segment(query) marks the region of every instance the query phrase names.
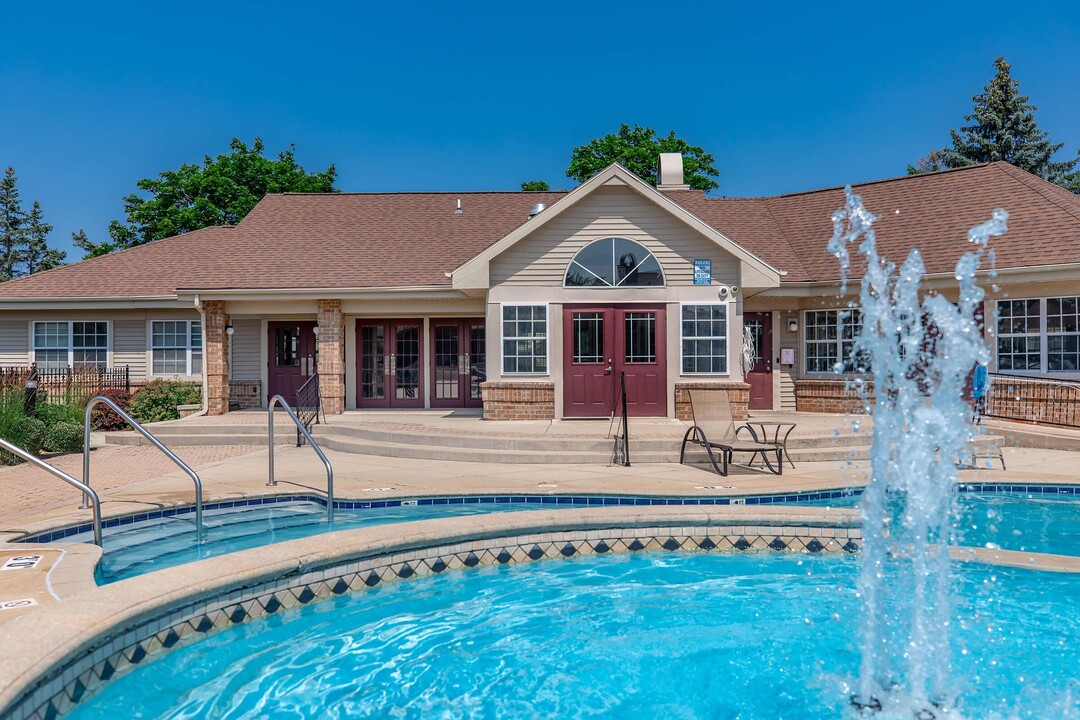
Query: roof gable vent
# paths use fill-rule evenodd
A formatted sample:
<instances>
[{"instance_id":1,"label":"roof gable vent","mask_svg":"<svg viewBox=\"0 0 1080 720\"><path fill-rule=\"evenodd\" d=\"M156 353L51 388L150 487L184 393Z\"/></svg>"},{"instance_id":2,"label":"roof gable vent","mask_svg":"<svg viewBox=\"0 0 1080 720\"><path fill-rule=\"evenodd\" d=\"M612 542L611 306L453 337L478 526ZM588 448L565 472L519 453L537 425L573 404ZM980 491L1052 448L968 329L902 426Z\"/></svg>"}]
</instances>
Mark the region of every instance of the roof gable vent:
<instances>
[{"instance_id":1,"label":"roof gable vent","mask_svg":"<svg viewBox=\"0 0 1080 720\"><path fill-rule=\"evenodd\" d=\"M657 169L658 189L662 191L675 190L689 190L689 185L685 184L684 177L683 159L681 153L659 153Z\"/></svg>"}]
</instances>

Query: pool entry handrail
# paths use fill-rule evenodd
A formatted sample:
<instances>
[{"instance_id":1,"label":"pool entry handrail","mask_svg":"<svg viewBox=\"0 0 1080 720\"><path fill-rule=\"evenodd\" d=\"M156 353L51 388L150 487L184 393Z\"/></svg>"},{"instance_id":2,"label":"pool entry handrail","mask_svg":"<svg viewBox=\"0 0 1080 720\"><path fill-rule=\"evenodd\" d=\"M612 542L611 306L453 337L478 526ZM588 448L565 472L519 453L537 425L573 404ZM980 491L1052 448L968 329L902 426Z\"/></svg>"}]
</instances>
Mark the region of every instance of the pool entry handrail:
<instances>
[{"instance_id":1,"label":"pool entry handrail","mask_svg":"<svg viewBox=\"0 0 1080 720\"><path fill-rule=\"evenodd\" d=\"M89 498L92 504L83 506L84 508L91 507L93 511L93 531L94 543L100 547L102 546L101 506L99 496L89 485L82 482L37 457L0 437L0 448L15 455L49 473L55 477L83 491L85 498Z\"/></svg>"},{"instance_id":2,"label":"pool entry handrail","mask_svg":"<svg viewBox=\"0 0 1080 720\"><path fill-rule=\"evenodd\" d=\"M281 406L316 453L324 464L327 474L327 511L328 521L332 522L334 518L334 491L332 466L327 457L298 417L287 401L280 395L276 395L271 398L268 407L268 457L269 473L267 486L276 486L274 467L274 411L276 404Z\"/></svg>"},{"instance_id":3,"label":"pool entry handrail","mask_svg":"<svg viewBox=\"0 0 1080 720\"><path fill-rule=\"evenodd\" d=\"M192 480L195 486L196 532L196 542L201 544L203 527L203 508L202 485L199 475L149 431L109 398L99 395L90 399L85 407L84 426L83 478L86 486L90 486L90 440L92 411L98 404L105 404L119 414L121 418L184 471ZM81 509L86 507L86 495L84 492L84 503Z\"/></svg>"}]
</instances>

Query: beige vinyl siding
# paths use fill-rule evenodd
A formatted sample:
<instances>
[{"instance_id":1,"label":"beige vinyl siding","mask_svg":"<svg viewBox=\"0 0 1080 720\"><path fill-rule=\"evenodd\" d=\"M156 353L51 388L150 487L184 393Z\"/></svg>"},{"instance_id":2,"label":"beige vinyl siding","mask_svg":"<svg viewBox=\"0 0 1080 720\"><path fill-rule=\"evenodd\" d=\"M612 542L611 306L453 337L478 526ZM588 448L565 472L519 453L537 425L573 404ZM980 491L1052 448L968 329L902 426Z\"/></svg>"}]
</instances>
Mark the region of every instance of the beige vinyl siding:
<instances>
[{"instance_id":1,"label":"beige vinyl siding","mask_svg":"<svg viewBox=\"0 0 1080 720\"><path fill-rule=\"evenodd\" d=\"M791 365L783 365L776 363L776 367L779 373L780 397L779 409L794 411L796 406L796 402L794 381L797 375L802 351L799 345L799 332L792 333L789 328L789 322L799 317L798 311L779 311L779 327L775 337L774 358L780 358L782 348L795 348L795 363Z\"/></svg>"},{"instance_id":2,"label":"beige vinyl siding","mask_svg":"<svg viewBox=\"0 0 1080 720\"><path fill-rule=\"evenodd\" d=\"M261 376L260 358L263 338L261 321L257 319L238 319L233 321L234 333L231 339L231 358L230 369L231 379L238 380L258 380Z\"/></svg>"},{"instance_id":3,"label":"beige vinyl siding","mask_svg":"<svg viewBox=\"0 0 1080 720\"><path fill-rule=\"evenodd\" d=\"M25 320L0 320L0 365L7 366L25 366L29 364L29 323Z\"/></svg>"},{"instance_id":4,"label":"beige vinyl siding","mask_svg":"<svg viewBox=\"0 0 1080 720\"><path fill-rule=\"evenodd\" d=\"M128 366L131 382L141 382L145 380L147 375L147 338L148 328L147 321L143 319L125 319L112 321L112 367L119 367Z\"/></svg>"},{"instance_id":5,"label":"beige vinyl siding","mask_svg":"<svg viewBox=\"0 0 1080 720\"><path fill-rule=\"evenodd\" d=\"M713 282L737 284L739 280L739 261L653 203L628 188L606 187L599 189L493 260L489 266L492 287L502 284L561 287L568 264L578 250L594 240L609 237L622 237L639 242L654 254L663 268L667 285L693 285L693 259L712 259Z\"/></svg>"}]
</instances>

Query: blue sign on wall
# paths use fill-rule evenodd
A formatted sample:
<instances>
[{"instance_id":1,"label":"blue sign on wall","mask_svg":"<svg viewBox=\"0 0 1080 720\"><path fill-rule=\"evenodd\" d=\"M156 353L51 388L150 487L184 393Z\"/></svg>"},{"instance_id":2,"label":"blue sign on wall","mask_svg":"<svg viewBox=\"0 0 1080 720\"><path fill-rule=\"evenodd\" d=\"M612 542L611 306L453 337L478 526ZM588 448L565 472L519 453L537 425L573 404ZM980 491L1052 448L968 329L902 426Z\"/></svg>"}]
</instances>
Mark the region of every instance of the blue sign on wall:
<instances>
[{"instance_id":1,"label":"blue sign on wall","mask_svg":"<svg viewBox=\"0 0 1080 720\"><path fill-rule=\"evenodd\" d=\"M694 285L707 285L711 284L711 259L696 259L693 261L694 267Z\"/></svg>"}]
</instances>

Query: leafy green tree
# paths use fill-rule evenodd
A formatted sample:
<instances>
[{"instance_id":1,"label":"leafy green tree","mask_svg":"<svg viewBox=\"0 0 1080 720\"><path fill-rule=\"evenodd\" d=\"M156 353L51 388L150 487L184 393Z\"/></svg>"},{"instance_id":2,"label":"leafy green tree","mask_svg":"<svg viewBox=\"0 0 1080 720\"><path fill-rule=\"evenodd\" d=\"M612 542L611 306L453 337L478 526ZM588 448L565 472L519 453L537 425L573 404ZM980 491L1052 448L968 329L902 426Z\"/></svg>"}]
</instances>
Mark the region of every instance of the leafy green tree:
<instances>
[{"instance_id":1,"label":"leafy green tree","mask_svg":"<svg viewBox=\"0 0 1080 720\"><path fill-rule=\"evenodd\" d=\"M250 147L235 137L230 143L230 152L213 158L205 156L202 165L182 164L179 169L162 172L155 178L142 179L135 184L148 198L135 193L123 198L127 222L113 221L108 228L111 242L93 243L86 240L88 258L210 226L237 224L268 193L291 192L335 192L336 168L332 165L323 172L307 172L296 162L292 144L274 159L265 157L263 141L257 136Z\"/></svg>"},{"instance_id":2,"label":"leafy green tree","mask_svg":"<svg viewBox=\"0 0 1080 720\"><path fill-rule=\"evenodd\" d=\"M1064 184L1067 176L1077 164L1080 158L1058 162L1050 159L1065 143L1053 143L1046 132L1038 129L1034 114L1037 107L1029 103L1029 97L1020 95L1018 82L1010 76L1011 67L1002 56L993 61L997 73L981 93L973 97L973 113L964 117L970 124L951 131L952 147L939 150L941 165L946 168L955 168L980 163L1004 161L1055 183Z\"/></svg>"},{"instance_id":3,"label":"leafy green tree","mask_svg":"<svg viewBox=\"0 0 1080 720\"><path fill-rule=\"evenodd\" d=\"M548 183L542 180L533 180L529 181L523 181L521 184L522 191L549 191L550 187Z\"/></svg>"},{"instance_id":4,"label":"leafy green tree","mask_svg":"<svg viewBox=\"0 0 1080 720\"><path fill-rule=\"evenodd\" d=\"M18 276L18 267L24 253L26 242L26 216L22 209L17 183L17 179L14 168L8 166L0 183L0 283Z\"/></svg>"},{"instance_id":5,"label":"leafy green tree","mask_svg":"<svg viewBox=\"0 0 1080 720\"><path fill-rule=\"evenodd\" d=\"M39 201L34 200L31 212L26 219L26 247L23 258L27 275L65 265L66 252L48 247L48 235L53 230L53 226L45 221Z\"/></svg>"},{"instance_id":6,"label":"leafy green tree","mask_svg":"<svg viewBox=\"0 0 1080 720\"><path fill-rule=\"evenodd\" d=\"M685 181L693 189L706 191L720 187L715 178L719 176L713 155L705 152L701 147L693 146L670 131L668 135L658 137L653 129L622 124L617 132L595 139L586 144L573 149L570 165L566 172L567 176L582 183L613 162L617 162L652 185L657 185L657 161L660 153L682 153Z\"/></svg>"}]
</instances>

